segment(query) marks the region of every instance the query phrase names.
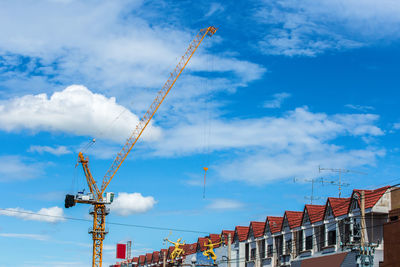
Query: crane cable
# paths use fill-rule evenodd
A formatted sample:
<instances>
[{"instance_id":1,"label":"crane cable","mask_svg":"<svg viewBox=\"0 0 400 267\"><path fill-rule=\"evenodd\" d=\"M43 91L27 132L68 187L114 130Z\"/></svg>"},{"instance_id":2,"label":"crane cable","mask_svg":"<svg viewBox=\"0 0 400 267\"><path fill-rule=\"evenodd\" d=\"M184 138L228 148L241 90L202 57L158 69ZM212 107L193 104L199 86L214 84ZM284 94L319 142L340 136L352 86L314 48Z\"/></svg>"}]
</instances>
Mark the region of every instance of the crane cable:
<instances>
[{"instance_id":1,"label":"crane cable","mask_svg":"<svg viewBox=\"0 0 400 267\"><path fill-rule=\"evenodd\" d=\"M204 85L205 93L204 99L205 103L205 111L204 134L204 149L203 153L205 154L204 165L203 170L204 170L203 193L203 199L205 199L206 185L206 181L207 171L209 170L210 158L210 141L211 125L210 120L211 122L211 114L209 102L209 94L208 94L212 89L212 85L211 81L213 81L209 78L207 76L204 80L205 86ZM214 71L214 64L213 57L209 54L207 57L207 71L213 73Z\"/></svg>"}]
</instances>

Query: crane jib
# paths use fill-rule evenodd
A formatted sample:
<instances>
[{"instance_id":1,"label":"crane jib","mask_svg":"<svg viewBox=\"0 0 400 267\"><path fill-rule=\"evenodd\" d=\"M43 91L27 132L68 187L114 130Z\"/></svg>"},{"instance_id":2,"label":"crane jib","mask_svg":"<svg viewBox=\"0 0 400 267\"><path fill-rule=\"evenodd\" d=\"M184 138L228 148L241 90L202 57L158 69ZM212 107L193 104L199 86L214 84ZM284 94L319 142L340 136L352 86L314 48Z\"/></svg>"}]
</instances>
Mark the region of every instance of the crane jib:
<instances>
[{"instance_id":1,"label":"crane jib","mask_svg":"<svg viewBox=\"0 0 400 267\"><path fill-rule=\"evenodd\" d=\"M104 195L106 189L121 165L124 161L136 143L158 109L193 55L201 43L205 36L211 36L218 30L213 26L200 30L196 36L189 45L185 53L181 58L174 70L170 75L168 79L160 90L150 106L135 128L131 135L127 140L103 178L102 188L99 189L90 171L88 163L90 159L84 158L83 153L79 152L78 161L82 165L87 183L91 194L78 193L76 196L72 195L67 195L65 201L65 208L73 207L76 203L92 204L93 206L89 213L93 216L93 228L88 232L92 235L93 245L93 251L92 266L102 267L102 256L103 240L108 232L105 226L105 218L109 211L105 204L110 204L113 200L114 194L109 192Z\"/></svg>"}]
</instances>

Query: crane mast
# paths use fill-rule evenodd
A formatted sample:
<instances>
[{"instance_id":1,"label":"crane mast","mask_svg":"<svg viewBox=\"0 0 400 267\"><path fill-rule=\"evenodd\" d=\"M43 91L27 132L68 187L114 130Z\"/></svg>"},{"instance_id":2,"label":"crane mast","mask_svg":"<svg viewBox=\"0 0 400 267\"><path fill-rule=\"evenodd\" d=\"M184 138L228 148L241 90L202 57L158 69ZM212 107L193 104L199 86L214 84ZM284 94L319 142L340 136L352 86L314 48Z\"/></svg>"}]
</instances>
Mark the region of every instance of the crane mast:
<instances>
[{"instance_id":1,"label":"crane mast","mask_svg":"<svg viewBox=\"0 0 400 267\"><path fill-rule=\"evenodd\" d=\"M105 206L112 203L113 197L113 193L108 193L104 194L109 184L135 144L158 109L195 52L203 40L207 36L211 36L216 32L217 28L211 26L200 30L190 44L185 53L181 58L179 62L163 86L158 92L155 98L147 111L143 116L117 156L103 178L101 189L99 189L90 171L88 163L89 159L84 157L81 151L78 155L78 162L81 163L90 192L90 195L84 195L83 192L76 195L66 195L65 202L65 208L73 207L77 203L83 203L93 205L89 212L93 217L93 227L88 230L92 236L93 244L93 250L92 267L102 267L102 257L103 241L107 232L105 225L105 218L109 213L109 208Z\"/></svg>"}]
</instances>

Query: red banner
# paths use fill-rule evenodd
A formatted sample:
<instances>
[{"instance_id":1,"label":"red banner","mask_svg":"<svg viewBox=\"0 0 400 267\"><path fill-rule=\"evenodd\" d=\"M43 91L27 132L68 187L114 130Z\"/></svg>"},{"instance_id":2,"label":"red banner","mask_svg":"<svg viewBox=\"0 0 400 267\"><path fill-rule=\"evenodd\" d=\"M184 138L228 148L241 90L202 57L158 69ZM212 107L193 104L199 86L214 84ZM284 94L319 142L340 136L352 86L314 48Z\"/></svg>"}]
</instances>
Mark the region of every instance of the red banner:
<instances>
[{"instance_id":1,"label":"red banner","mask_svg":"<svg viewBox=\"0 0 400 267\"><path fill-rule=\"evenodd\" d=\"M116 258L119 259L126 259L126 244L117 244L116 251Z\"/></svg>"}]
</instances>

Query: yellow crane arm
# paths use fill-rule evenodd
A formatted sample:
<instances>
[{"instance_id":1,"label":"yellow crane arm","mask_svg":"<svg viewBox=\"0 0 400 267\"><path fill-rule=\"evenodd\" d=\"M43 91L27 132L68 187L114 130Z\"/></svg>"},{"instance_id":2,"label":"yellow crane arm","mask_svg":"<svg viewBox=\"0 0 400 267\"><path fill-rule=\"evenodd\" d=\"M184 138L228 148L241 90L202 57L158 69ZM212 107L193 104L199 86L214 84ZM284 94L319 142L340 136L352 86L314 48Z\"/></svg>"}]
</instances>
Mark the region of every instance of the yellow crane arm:
<instances>
[{"instance_id":1,"label":"yellow crane arm","mask_svg":"<svg viewBox=\"0 0 400 267\"><path fill-rule=\"evenodd\" d=\"M190 44L185 54L184 54L164 85L159 92L147 111L142 118L131 135L127 140L125 144L121 150L117 155L111 166L104 176L99 198L102 196L106 189L123 162L126 158L131 150L138 140L146 127L171 89L193 55L203 40L205 36L212 36L216 31L218 29L212 26L201 30L199 32Z\"/></svg>"}]
</instances>

